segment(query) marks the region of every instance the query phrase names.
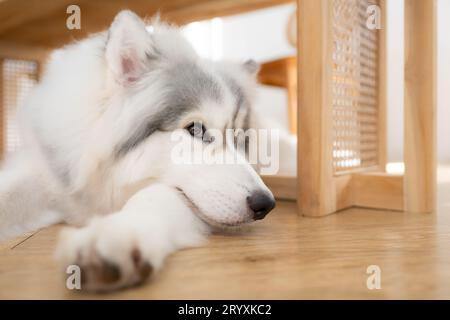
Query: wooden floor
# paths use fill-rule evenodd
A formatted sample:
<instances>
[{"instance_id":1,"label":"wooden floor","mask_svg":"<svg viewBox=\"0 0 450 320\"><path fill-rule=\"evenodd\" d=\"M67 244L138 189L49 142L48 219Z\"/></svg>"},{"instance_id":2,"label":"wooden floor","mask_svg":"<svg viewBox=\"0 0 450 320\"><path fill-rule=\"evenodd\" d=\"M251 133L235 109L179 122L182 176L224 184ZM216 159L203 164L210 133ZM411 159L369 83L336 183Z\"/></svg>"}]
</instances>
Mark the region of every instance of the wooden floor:
<instances>
[{"instance_id":1,"label":"wooden floor","mask_svg":"<svg viewBox=\"0 0 450 320\"><path fill-rule=\"evenodd\" d=\"M63 274L51 259L58 227L53 227L0 246L0 298L40 298L75 299L88 298L201 299L231 298L238 299L302 299L329 298L350 299L361 298L378 299L382 298L419 299L450 299L450 169L441 169L439 173L441 180L439 187L439 208L436 214L416 214L371 210L356 208L323 218L305 218L297 216L295 203L279 202L275 211L262 221L233 234L214 235L207 246L178 252L169 258L164 269L145 285L111 294L95 295L66 290ZM366 286L366 268L370 265L378 265L381 269L381 290L369 290Z\"/></svg>"}]
</instances>

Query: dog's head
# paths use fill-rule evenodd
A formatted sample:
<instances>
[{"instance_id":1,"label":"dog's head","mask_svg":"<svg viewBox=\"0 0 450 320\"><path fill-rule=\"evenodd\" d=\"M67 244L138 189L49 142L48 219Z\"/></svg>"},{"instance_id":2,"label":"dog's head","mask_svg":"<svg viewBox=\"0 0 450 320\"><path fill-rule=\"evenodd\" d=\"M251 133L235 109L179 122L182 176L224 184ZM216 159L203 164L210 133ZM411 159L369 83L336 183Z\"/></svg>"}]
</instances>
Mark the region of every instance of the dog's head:
<instances>
[{"instance_id":1,"label":"dog's head","mask_svg":"<svg viewBox=\"0 0 450 320\"><path fill-rule=\"evenodd\" d=\"M112 150L116 171L115 179L123 187L138 183L143 180L153 179L173 186L202 219L213 225L237 225L263 218L275 205L273 195L235 145L226 139L227 129L247 129L250 121L251 99L258 66L253 60L240 64L206 61L198 56L176 28L155 22L152 32L147 30L143 21L132 12L124 11L117 15L109 31L105 52L105 59L108 76L108 94L107 98L109 122L115 132ZM196 160L200 154L207 156L210 161ZM183 156L177 158L177 151L182 150ZM225 164L222 159L235 159Z\"/></svg>"}]
</instances>

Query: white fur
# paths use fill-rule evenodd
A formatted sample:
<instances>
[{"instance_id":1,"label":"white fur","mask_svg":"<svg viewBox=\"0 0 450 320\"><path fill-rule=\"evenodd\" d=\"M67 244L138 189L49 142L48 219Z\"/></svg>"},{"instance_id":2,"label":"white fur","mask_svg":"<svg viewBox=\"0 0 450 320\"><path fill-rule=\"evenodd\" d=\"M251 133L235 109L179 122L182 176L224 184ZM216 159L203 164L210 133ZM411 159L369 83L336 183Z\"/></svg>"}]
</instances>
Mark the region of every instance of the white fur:
<instances>
[{"instance_id":1,"label":"white fur","mask_svg":"<svg viewBox=\"0 0 450 320\"><path fill-rule=\"evenodd\" d=\"M171 151L174 145L170 135L174 132L157 131L123 157L114 159L114 147L135 129L137 121L162 110L159 102L168 91L162 80L167 65L187 60L214 79L222 88L223 96L220 102L206 99L192 112L183 117L176 125L181 134L190 138L183 128L190 120L201 120L211 128L223 128L232 116L234 97L218 74L223 71L235 79L250 96L255 83L254 74L250 74L239 65L214 63L198 58L195 53L176 28L156 23L152 35L145 31L145 24L130 11L122 11L115 19L108 33L101 33L56 51L52 55L42 80L19 111L23 148L0 172L0 239L62 221L84 227L63 232L57 255L65 265L75 263L87 267L94 265L100 268L105 260L119 267L121 275L120 280L106 284L89 278L85 288L105 290L119 288L142 281L137 274L130 254L135 249L156 269L160 267L165 257L176 249L200 244L210 225L237 225L252 221L246 199L254 191L270 192L249 164L243 160L233 165L178 165L171 162ZM234 154L235 150L216 144L210 149L213 154Z\"/></svg>"},{"instance_id":2,"label":"white fur","mask_svg":"<svg viewBox=\"0 0 450 320\"><path fill-rule=\"evenodd\" d=\"M208 232L206 225L193 214L182 199L167 186L160 184L154 184L141 190L130 198L123 209L115 213L102 217L94 219L87 227L79 229L68 229L63 232L56 252L57 256L65 265L76 262L84 267L95 263L101 264L103 259L119 267L121 274L120 280L109 284L90 282L86 283L84 289L114 289L135 284L143 280L137 276L131 255L132 250L139 250L143 260L149 261L154 269L159 269L168 254L180 248L199 245L204 241L204 237Z\"/></svg>"}]
</instances>

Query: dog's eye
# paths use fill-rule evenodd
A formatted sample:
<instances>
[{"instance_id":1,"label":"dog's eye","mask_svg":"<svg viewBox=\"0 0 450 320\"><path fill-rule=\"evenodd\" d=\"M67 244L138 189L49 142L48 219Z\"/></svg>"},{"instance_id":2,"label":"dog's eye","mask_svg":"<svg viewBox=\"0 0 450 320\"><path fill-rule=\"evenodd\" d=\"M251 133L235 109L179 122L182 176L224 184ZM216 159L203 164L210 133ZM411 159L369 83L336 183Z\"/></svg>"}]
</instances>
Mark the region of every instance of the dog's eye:
<instances>
[{"instance_id":1,"label":"dog's eye","mask_svg":"<svg viewBox=\"0 0 450 320\"><path fill-rule=\"evenodd\" d=\"M192 136L196 138L202 139L204 134L205 134L206 130L205 126L202 123L198 122L193 122L186 127L185 128L189 133Z\"/></svg>"},{"instance_id":2,"label":"dog's eye","mask_svg":"<svg viewBox=\"0 0 450 320\"><path fill-rule=\"evenodd\" d=\"M193 122L184 128L189 132L190 136L200 139L204 142L210 143L210 142L214 141L214 137L208 135L206 127L203 124L199 122Z\"/></svg>"}]
</instances>

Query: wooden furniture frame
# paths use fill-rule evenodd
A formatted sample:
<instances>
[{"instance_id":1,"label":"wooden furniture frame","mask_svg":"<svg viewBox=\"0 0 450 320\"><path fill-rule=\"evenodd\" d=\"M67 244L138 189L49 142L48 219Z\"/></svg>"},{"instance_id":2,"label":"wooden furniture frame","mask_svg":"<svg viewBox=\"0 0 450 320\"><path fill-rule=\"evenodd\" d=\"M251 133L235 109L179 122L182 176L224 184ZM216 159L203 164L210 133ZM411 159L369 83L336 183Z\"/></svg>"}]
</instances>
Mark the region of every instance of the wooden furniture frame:
<instances>
[{"instance_id":1,"label":"wooden furniture frame","mask_svg":"<svg viewBox=\"0 0 450 320\"><path fill-rule=\"evenodd\" d=\"M4 110L5 106L5 94L4 90L6 82L4 78L4 73L3 66L6 59L22 60L27 61L32 61L36 62L38 67L37 74L38 78L42 70L41 66L44 65L46 59L50 51L49 49L35 46L28 46L5 43L0 41L0 161L1 161L6 150L4 150L6 142L6 136L5 132L6 126L6 110Z\"/></svg>"},{"instance_id":2,"label":"wooden furniture frame","mask_svg":"<svg viewBox=\"0 0 450 320\"><path fill-rule=\"evenodd\" d=\"M368 4L374 2L380 5L382 17L382 30L361 31L361 51L368 50L376 53L375 67L366 80L375 81L376 103L371 99L365 101L367 108L376 110L369 119L361 120L356 109L351 112L351 120L336 117L336 91L343 92L339 86L349 85L352 93L368 83L358 83L358 74L354 72L347 78L339 74L340 70L336 37L345 42L347 38L336 31L340 23L347 23L346 19L336 20L336 5L358 4L359 0L298 0L298 56L297 60L298 88L295 92L298 102L291 95L290 114L295 115L290 125L292 131L298 134L298 177L263 177L278 198L297 200L300 213L307 216L322 216L353 206L421 212L431 212L435 209L436 178L436 0L405 0L405 108L404 149L405 175L390 175L385 172L386 158L386 38L387 33L385 0L361 0ZM142 16L150 16L159 10L163 18L178 23L233 14L288 2L290 0L252 0L246 1L214 0L131 0L126 2L98 0L94 1L81 0L77 2L82 9L83 29L70 31L65 28L66 8L72 2L64 0L5 0L0 3L0 58L26 58L39 61L51 49L86 35L106 28L118 10L128 7ZM353 143L363 146L358 152L364 153L365 148L371 149L369 162L343 170L336 160L336 152L347 154L345 150L337 150L336 144L337 120L342 121L342 126L349 126L355 131L355 121L369 121L376 134L361 133L366 139L351 137ZM353 109L358 108L355 96L347 95ZM373 48L374 33L377 38L377 45ZM285 85L292 87L293 79L290 73L291 81ZM363 163L367 158L361 157ZM346 58L340 62L346 63Z\"/></svg>"},{"instance_id":3,"label":"wooden furniture frame","mask_svg":"<svg viewBox=\"0 0 450 320\"><path fill-rule=\"evenodd\" d=\"M357 206L418 212L432 212L435 208L436 186L436 40L436 2L432 0L405 0L405 130L405 176L396 176L385 173L386 152L386 34L388 27L385 23L379 33L378 62L378 156L376 166L342 173L337 173L333 166L333 145L332 90L333 20L332 1L300 0L298 4L299 99L298 166L298 186L297 195L299 210L302 214L310 216L323 216L351 206ZM381 22L385 21L386 10L385 1L380 1L382 17Z\"/></svg>"},{"instance_id":4,"label":"wooden furniture frame","mask_svg":"<svg viewBox=\"0 0 450 320\"><path fill-rule=\"evenodd\" d=\"M297 134L297 125L298 97L297 90L298 86L297 75L297 58L294 56L278 59L261 64L258 81L262 84L269 85L287 89L288 121L289 131L293 134Z\"/></svg>"}]
</instances>

